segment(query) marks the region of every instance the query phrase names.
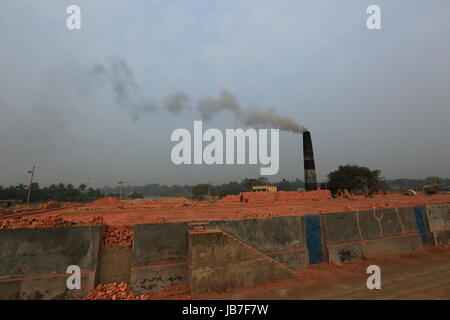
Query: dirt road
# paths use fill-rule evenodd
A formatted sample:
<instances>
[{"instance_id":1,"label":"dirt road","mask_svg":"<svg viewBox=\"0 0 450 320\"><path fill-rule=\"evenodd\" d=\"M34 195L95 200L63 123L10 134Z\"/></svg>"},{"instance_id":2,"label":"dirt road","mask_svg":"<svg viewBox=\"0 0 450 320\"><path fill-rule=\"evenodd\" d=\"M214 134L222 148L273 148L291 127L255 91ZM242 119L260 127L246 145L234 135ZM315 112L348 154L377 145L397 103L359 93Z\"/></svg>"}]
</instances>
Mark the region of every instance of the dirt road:
<instances>
[{"instance_id":1,"label":"dirt road","mask_svg":"<svg viewBox=\"0 0 450 320\"><path fill-rule=\"evenodd\" d=\"M371 257L362 262L335 266L324 263L310 266L305 271L300 271L298 279L289 279L268 285L241 289L219 294L208 294L192 298L197 299L301 299L443 299L450 300L450 248L427 247L417 252L393 256L377 257ZM369 290L366 286L366 280L370 276L366 271L368 265L378 265L381 269L381 290Z\"/></svg>"}]
</instances>

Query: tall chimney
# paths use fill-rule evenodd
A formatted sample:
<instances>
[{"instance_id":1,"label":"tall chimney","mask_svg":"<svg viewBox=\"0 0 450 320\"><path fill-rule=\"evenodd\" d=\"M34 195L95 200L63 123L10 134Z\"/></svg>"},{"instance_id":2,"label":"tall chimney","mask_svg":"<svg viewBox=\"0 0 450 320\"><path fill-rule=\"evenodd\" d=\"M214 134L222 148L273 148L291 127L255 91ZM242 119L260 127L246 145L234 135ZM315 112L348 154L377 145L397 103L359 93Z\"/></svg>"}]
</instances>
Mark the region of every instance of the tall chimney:
<instances>
[{"instance_id":1,"label":"tall chimney","mask_svg":"<svg viewBox=\"0 0 450 320\"><path fill-rule=\"evenodd\" d=\"M305 189L306 191L317 190L317 182L316 175L315 166L311 136L310 131L305 131L303 134L303 143L304 165L304 169Z\"/></svg>"}]
</instances>

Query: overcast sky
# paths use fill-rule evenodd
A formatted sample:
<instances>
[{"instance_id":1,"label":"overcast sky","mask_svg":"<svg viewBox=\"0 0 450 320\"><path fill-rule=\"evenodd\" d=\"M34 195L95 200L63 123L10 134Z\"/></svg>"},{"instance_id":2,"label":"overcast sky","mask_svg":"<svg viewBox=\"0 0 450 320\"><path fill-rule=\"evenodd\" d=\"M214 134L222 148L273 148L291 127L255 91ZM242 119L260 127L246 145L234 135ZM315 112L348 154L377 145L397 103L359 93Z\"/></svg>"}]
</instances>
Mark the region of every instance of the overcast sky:
<instances>
[{"instance_id":1,"label":"overcast sky","mask_svg":"<svg viewBox=\"0 0 450 320\"><path fill-rule=\"evenodd\" d=\"M160 1L78 0L1 0L0 9L0 186L28 181L27 169L37 165L36 181L44 185L58 182L87 183L92 186L113 185L120 179L134 185L148 183L191 184L209 181L214 183L259 176L259 165L177 166L170 161L170 133L177 128L192 129L194 120L200 119L196 104L209 97L216 98L223 89L231 92L243 108L262 109L275 108L279 114L288 116L311 131L319 181L340 164L354 163L381 170L386 178L422 178L434 175L450 178L450 2L446 0L299 1L223 0ZM283 131L280 135L280 172L274 179L303 177L301 135ZM81 7L81 30L71 31L66 28L66 7L74 3ZM380 5L382 29L371 31L366 28L366 8L372 4ZM229 113L225 112L204 125L221 129L240 127ZM172 113L165 110L172 98L181 96L182 108L173 104Z\"/></svg>"}]
</instances>

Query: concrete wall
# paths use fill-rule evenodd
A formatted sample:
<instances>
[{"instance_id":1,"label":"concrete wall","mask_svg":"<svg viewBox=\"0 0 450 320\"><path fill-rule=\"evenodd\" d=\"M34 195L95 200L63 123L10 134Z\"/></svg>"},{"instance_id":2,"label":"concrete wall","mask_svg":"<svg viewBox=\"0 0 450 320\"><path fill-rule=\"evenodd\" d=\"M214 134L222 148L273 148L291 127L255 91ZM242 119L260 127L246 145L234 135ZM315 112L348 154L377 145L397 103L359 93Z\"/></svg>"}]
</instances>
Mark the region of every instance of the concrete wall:
<instances>
[{"instance_id":1,"label":"concrete wall","mask_svg":"<svg viewBox=\"0 0 450 320\"><path fill-rule=\"evenodd\" d=\"M135 225L131 267L131 287L137 294L147 294L166 290L170 287L188 283L188 233L190 222L178 222L180 223L146 224ZM305 227L303 217L295 216L293 217L282 217L230 220L214 220L205 222L209 228L217 228L226 232L271 258L293 269L305 268L308 263L308 257L306 245Z\"/></svg>"},{"instance_id":2,"label":"concrete wall","mask_svg":"<svg viewBox=\"0 0 450 320\"><path fill-rule=\"evenodd\" d=\"M241 276L234 260L226 259L226 253L236 247L221 240L207 248L208 242L201 237L221 237L220 232L236 238L244 246L249 246L261 254L258 261L265 261L266 257L280 263L290 270L301 269L310 264L319 263L325 260L329 262L347 262L362 259L364 255L382 255L413 251L421 248L426 239L428 224L423 217L421 208L393 208L355 212L347 212L312 215L230 220L213 220L193 223L189 222L137 225L135 229L132 258L131 282L133 290L139 293L151 293L164 290L172 286L188 283L195 287L194 291L205 291L207 282L210 287L219 289L225 286L236 287L238 283L260 283L249 270L259 270L255 267L243 268L245 276ZM207 268L210 272L205 272L204 264L208 265L219 258L222 250L228 268ZM193 224L204 227L208 230L216 230L214 234L189 231ZM203 252L202 260L195 257L194 252ZM235 283L228 278L230 274L237 279ZM198 244L198 248L190 248L194 243ZM188 241L188 234L192 239Z\"/></svg>"},{"instance_id":3,"label":"concrete wall","mask_svg":"<svg viewBox=\"0 0 450 320\"><path fill-rule=\"evenodd\" d=\"M277 217L250 219L228 220L222 220L210 221L209 225L229 233L237 238L276 260L286 265L292 269L298 269L306 267L308 263L308 253L306 243L306 238L304 220L303 216L289 216L285 217Z\"/></svg>"},{"instance_id":4,"label":"concrete wall","mask_svg":"<svg viewBox=\"0 0 450 320\"><path fill-rule=\"evenodd\" d=\"M103 231L103 226L82 226L78 227L51 228L47 229L28 229L0 230L0 299L65 299L82 297L94 289L99 247ZM66 270L69 265L78 265L81 269L82 274L81 281L81 289L68 290L66 283L68 276Z\"/></svg>"},{"instance_id":5,"label":"concrete wall","mask_svg":"<svg viewBox=\"0 0 450 320\"><path fill-rule=\"evenodd\" d=\"M99 254L99 259L98 263L96 280L96 284L106 284L114 282L130 282L131 260L131 255L132 251L130 246L125 246L113 245L107 247L101 246Z\"/></svg>"},{"instance_id":6,"label":"concrete wall","mask_svg":"<svg viewBox=\"0 0 450 320\"><path fill-rule=\"evenodd\" d=\"M140 224L134 226L134 233L132 250L131 273L131 286L134 292L140 294L147 294L165 290L172 286L187 284L187 264L188 242L187 240L188 222L181 222L178 223Z\"/></svg>"},{"instance_id":7,"label":"concrete wall","mask_svg":"<svg viewBox=\"0 0 450 320\"><path fill-rule=\"evenodd\" d=\"M434 205L432 206L428 206L425 208L426 212L426 219L429 230L431 234L432 240L433 245L450 245L450 205Z\"/></svg>"},{"instance_id":8,"label":"concrete wall","mask_svg":"<svg viewBox=\"0 0 450 320\"><path fill-rule=\"evenodd\" d=\"M222 291L245 286L257 285L288 278L295 276L295 272L276 260L250 246L231 235L219 229L207 229L201 232L189 230L189 272L188 270L189 287L192 294L203 293L213 291Z\"/></svg>"},{"instance_id":9,"label":"concrete wall","mask_svg":"<svg viewBox=\"0 0 450 320\"><path fill-rule=\"evenodd\" d=\"M422 242L417 227L416 216L413 208L395 208L393 209L384 209L365 211L322 214L324 241L328 261L347 262L362 259L363 255L373 255L392 254L416 250L422 247Z\"/></svg>"}]
</instances>

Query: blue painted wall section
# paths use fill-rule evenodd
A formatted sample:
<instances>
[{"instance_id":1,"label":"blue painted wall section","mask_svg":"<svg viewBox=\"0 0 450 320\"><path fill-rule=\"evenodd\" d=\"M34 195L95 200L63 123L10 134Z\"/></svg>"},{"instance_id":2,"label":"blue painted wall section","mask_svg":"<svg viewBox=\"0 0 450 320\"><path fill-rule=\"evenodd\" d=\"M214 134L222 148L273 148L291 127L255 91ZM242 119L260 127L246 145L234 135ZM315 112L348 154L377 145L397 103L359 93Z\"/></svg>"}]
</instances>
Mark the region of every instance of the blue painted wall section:
<instances>
[{"instance_id":1,"label":"blue painted wall section","mask_svg":"<svg viewBox=\"0 0 450 320\"><path fill-rule=\"evenodd\" d=\"M309 264L316 264L322 262L324 259L323 255L323 251L321 237L321 230L320 215L306 215L304 218L306 229L306 238L307 246L309 257Z\"/></svg>"},{"instance_id":2,"label":"blue painted wall section","mask_svg":"<svg viewBox=\"0 0 450 320\"><path fill-rule=\"evenodd\" d=\"M415 207L414 210L416 221L417 228L420 234L421 240L423 244L429 243L430 242L427 236L424 218L423 214L422 209L421 207Z\"/></svg>"}]
</instances>

